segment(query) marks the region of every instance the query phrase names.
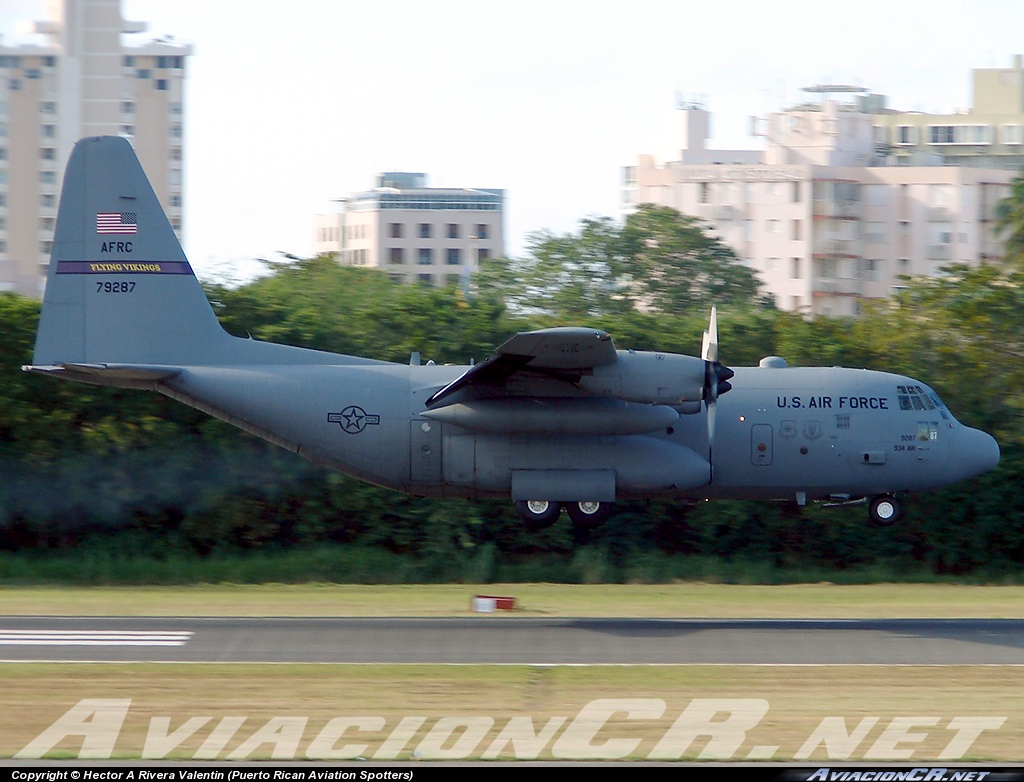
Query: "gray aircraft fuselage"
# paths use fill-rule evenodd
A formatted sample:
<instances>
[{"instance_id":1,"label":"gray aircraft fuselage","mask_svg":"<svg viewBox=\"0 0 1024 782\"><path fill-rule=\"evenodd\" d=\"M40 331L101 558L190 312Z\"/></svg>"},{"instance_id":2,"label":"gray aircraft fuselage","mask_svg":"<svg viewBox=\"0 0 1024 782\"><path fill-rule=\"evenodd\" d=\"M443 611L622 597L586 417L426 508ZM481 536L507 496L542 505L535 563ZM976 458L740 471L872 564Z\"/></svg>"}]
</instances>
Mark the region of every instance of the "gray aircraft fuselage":
<instances>
[{"instance_id":1,"label":"gray aircraft fuselage","mask_svg":"<svg viewBox=\"0 0 1024 782\"><path fill-rule=\"evenodd\" d=\"M162 382L167 394L264 435L312 460L367 481L415 495L473 498L515 496L511 479L517 471L565 471L585 478L589 472L612 471L615 477L615 499L658 495L699 498L734 497L772 499L855 497L930 489L965 479L996 466L999 450L990 435L961 425L928 387L908 377L861 369L770 367L735 368L734 388L719 399L711 471L695 457L708 458L707 428L704 413L682 414L653 431L630 434L582 434L578 431L602 431L603 410L588 412L576 426L566 422L581 397L535 397L507 400L501 418L507 419L519 408L555 408L556 427L577 432L480 431L433 418L423 402L433 393L462 374L468 367L370 363L351 365L188 367L177 377Z\"/></svg>"}]
</instances>

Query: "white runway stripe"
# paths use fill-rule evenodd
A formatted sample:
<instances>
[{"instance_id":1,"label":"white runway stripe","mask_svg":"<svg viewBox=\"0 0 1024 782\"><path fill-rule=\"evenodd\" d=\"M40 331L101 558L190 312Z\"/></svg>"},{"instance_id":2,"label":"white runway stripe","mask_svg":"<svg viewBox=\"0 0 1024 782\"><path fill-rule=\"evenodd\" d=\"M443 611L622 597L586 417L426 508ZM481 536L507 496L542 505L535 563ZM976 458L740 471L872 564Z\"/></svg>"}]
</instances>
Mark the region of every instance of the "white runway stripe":
<instances>
[{"instance_id":1,"label":"white runway stripe","mask_svg":"<svg viewBox=\"0 0 1024 782\"><path fill-rule=\"evenodd\" d=\"M30 645L35 646L185 646L194 634L190 631L170 632L51 630L46 631L30 630L12 630L0 628L0 646Z\"/></svg>"}]
</instances>

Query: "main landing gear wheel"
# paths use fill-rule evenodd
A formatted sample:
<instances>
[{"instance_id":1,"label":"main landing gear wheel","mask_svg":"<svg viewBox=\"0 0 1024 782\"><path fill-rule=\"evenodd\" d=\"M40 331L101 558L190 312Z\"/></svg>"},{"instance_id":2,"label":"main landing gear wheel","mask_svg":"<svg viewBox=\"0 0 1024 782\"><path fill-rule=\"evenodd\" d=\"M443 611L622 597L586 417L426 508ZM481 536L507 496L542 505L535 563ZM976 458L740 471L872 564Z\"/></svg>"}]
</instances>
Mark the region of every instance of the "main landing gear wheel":
<instances>
[{"instance_id":1,"label":"main landing gear wheel","mask_svg":"<svg viewBox=\"0 0 1024 782\"><path fill-rule=\"evenodd\" d=\"M536 500L516 501L515 506L517 512L523 521L526 528L530 530L541 530L552 526L557 520L561 512L561 505L555 502Z\"/></svg>"},{"instance_id":2,"label":"main landing gear wheel","mask_svg":"<svg viewBox=\"0 0 1024 782\"><path fill-rule=\"evenodd\" d=\"M565 503L565 508L574 526L586 529L593 529L604 523L613 514L613 504L608 502L586 501Z\"/></svg>"},{"instance_id":3,"label":"main landing gear wheel","mask_svg":"<svg viewBox=\"0 0 1024 782\"><path fill-rule=\"evenodd\" d=\"M869 507L869 517L872 523L878 526L885 527L893 525L900 518L901 512L900 504L893 496L886 495L873 498L870 502Z\"/></svg>"}]
</instances>

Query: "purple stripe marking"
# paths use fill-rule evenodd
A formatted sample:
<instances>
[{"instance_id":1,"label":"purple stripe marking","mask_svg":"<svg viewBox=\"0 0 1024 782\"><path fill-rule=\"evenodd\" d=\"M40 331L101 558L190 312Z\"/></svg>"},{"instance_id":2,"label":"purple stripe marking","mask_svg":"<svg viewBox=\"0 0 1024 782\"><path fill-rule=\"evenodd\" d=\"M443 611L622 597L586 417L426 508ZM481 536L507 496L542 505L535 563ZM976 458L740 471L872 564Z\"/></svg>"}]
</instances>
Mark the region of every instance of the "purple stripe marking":
<instances>
[{"instance_id":1,"label":"purple stripe marking","mask_svg":"<svg viewBox=\"0 0 1024 782\"><path fill-rule=\"evenodd\" d=\"M188 262L172 261L121 261L117 262L109 261L58 261L56 274L175 274L194 275Z\"/></svg>"}]
</instances>

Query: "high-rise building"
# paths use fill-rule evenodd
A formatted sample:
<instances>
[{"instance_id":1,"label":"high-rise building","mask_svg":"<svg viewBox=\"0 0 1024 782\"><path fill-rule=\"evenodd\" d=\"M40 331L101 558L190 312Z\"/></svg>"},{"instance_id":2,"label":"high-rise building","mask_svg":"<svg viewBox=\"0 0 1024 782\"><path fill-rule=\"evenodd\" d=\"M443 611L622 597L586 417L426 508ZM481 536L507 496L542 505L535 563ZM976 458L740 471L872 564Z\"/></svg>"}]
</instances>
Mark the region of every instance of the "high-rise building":
<instances>
[{"instance_id":1,"label":"high-rise building","mask_svg":"<svg viewBox=\"0 0 1024 782\"><path fill-rule=\"evenodd\" d=\"M63 171L74 143L83 136L120 135L130 140L180 239L182 229L183 97L186 63L192 47L167 39L126 43L146 30L146 24L123 20L119 0L50 0L47 20L33 23L31 30L43 42L0 47L0 289L40 297L45 283Z\"/></svg>"},{"instance_id":2,"label":"high-rise building","mask_svg":"<svg viewBox=\"0 0 1024 782\"><path fill-rule=\"evenodd\" d=\"M1024 57L1016 55L1010 68L973 69L972 74L972 104L969 108L948 114L932 114L919 112L885 111L874 115L875 140L893 156L897 165L921 165L925 156L936 156L943 164L987 168L997 168L1020 171L1024 164Z\"/></svg>"},{"instance_id":3,"label":"high-rise building","mask_svg":"<svg viewBox=\"0 0 1024 782\"><path fill-rule=\"evenodd\" d=\"M380 268L396 278L406 282L421 282L440 285L458 281L461 276L476 270L482 259L502 256L504 252L503 216L504 191L500 189L431 188L426 186L426 173L387 172L378 175L376 188L338 200L340 211L331 214L317 215L315 219L314 252L334 253L341 264Z\"/></svg>"},{"instance_id":4,"label":"high-rise building","mask_svg":"<svg viewBox=\"0 0 1024 782\"><path fill-rule=\"evenodd\" d=\"M849 85L826 85L808 88L823 98L773 115L758 123L756 132L767 139L765 150L753 161L744 161L737 151L704 149L706 133L686 134L679 160L660 162L645 154L624 170L624 206L627 211L644 202L668 206L699 218L754 271L780 308L812 315L857 315L861 300L887 297L900 287L905 276L934 276L953 263L973 265L1000 259L1002 246L993 229L994 206L1008 194L1015 172L1004 166L987 167L998 152L961 158L939 154L945 146L928 154L905 156L877 140L886 133L883 119L907 123L921 115L877 114L881 98ZM707 128L706 112L700 106L685 106L688 128ZM845 103L830 97L851 93L856 99ZM1013 103L999 117L1012 117ZM1020 70L1006 72L1014 79Z\"/></svg>"}]
</instances>

